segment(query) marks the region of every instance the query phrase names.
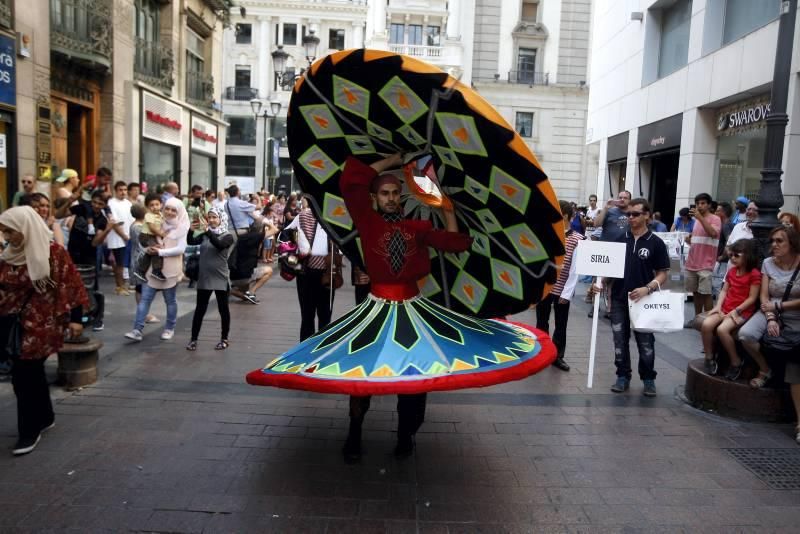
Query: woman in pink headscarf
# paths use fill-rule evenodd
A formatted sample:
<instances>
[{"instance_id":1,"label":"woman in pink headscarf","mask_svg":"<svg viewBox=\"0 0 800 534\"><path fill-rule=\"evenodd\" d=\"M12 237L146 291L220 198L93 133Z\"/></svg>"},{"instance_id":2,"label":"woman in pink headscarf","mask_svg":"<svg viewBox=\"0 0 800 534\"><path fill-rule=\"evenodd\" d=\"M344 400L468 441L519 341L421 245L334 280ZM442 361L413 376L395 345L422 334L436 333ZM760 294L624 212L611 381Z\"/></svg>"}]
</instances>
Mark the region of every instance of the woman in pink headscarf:
<instances>
[{"instance_id":1,"label":"woman in pink headscarf","mask_svg":"<svg viewBox=\"0 0 800 534\"><path fill-rule=\"evenodd\" d=\"M132 331L125 334L126 338L136 341L141 341L145 320L157 291L162 291L167 311L167 315L164 332L160 335L162 340L169 340L173 338L178 312L176 293L176 286L183 276L183 256L187 243L187 236L190 226L189 217L183 204L178 198L170 198L166 203L163 209L165 235L163 248L149 247L145 250L145 254L158 255L164 259L162 271L166 280L158 280L153 278L149 270L146 275L147 283L142 286L142 297L137 307L137 312Z\"/></svg>"}]
</instances>

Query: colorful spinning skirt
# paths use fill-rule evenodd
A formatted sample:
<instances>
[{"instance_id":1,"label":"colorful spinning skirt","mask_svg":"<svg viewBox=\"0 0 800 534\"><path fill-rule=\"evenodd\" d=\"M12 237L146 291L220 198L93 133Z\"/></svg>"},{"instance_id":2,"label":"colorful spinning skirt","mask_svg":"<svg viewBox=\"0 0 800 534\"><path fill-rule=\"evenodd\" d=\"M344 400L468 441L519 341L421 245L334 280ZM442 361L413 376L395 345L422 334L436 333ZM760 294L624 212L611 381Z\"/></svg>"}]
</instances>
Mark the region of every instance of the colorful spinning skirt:
<instances>
[{"instance_id":1,"label":"colorful spinning skirt","mask_svg":"<svg viewBox=\"0 0 800 534\"><path fill-rule=\"evenodd\" d=\"M551 364L556 356L556 349L547 335L529 326L493 319L480 319L458 314L420 296L402 301L390 301L370 295L365 301L322 331L269 362L265 368L249 372L247 382L251 384L328 393L357 395L408 394L486 386L526 378Z\"/></svg>"}]
</instances>

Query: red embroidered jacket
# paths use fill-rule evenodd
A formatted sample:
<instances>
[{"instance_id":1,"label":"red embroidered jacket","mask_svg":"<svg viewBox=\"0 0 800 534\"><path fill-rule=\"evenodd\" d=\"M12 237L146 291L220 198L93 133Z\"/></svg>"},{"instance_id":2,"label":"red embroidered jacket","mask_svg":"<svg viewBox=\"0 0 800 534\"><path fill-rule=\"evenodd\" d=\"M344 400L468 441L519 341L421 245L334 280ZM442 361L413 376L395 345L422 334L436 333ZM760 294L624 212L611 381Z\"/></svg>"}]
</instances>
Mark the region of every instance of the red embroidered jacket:
<instances>
[{"instance_id":1,"label":"red embroidered jacket","mask_svg":"<svg viewBox=\"0 0 800 534\"><path fill-rule=\"evenodd\" d=\"M371 292L376 296L393 300L401 300L413 297L419 293L417 282L430 273L429 247L448 252L463 252L471 246L472 238L465 234L433 229L431 221L405 220L396 223L386 221L374 210L370 190L371 181L378 175L375 170L353 157L348 157L339 182L346 206L360 235L365 263L371 282ZM399 273L392 272L388 247L390 240L398 229L405 243L405 261Z\"/></svg>"},{"instance_id":2,"label":"red embroidered jacket","mask_svg":"<svg viewBox=\"0 0 800 534\"><path fill-rule=\"evenodd\" d=\"M74 308L88 305L88 297L81 278L66 251L59 245L51 242L50 249L51 279L54 285L41 294L34 290L25 265L14 267L0 260L0 315L7 315L21 312L23 328L21 359L45 359L51 354L58 351L63 345L64 333L69 321L70 311ZM20 309L27 300L24 309Z\"/></svg>"}]
</instances>

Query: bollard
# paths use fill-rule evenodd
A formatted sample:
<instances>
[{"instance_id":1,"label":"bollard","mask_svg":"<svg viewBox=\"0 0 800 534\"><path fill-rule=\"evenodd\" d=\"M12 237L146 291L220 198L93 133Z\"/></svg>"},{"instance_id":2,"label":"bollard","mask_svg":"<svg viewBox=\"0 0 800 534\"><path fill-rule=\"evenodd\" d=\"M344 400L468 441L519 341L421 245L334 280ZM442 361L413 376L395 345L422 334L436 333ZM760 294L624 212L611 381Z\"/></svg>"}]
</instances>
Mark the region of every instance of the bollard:
<instances>
[{"instance_id":1,"label":"bollard","mask_svg":"<svg viewBox=\"0 0 800 534\"><path fill-rule=\"evenodd\" d=\"M103 347L103 342L93 339L89 339L83 343L65 343L58 353L58 368L57 372L59 384L69 391L92 384L97 381L97 366L99 355L99 349Z\"/></svg>"}]
</instances>

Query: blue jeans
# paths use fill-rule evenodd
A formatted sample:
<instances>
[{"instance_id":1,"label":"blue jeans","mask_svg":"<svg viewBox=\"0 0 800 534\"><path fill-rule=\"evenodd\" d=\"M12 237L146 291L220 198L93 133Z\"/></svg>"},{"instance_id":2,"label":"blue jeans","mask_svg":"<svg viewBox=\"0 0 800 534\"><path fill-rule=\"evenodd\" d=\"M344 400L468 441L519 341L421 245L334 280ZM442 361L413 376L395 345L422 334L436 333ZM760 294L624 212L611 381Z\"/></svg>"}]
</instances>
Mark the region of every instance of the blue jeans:
<instances>
[{"instance_id":1,"label":"blue jeans","mask_svg":"<svg viewBox=\"0 0 800 534\"><path fill-rule=\"evenodd\" d=\"M629 343L631 331L628 302L622 299L613 299L611 309L611 324L615 349L615 364L617 371L617 376L630 380L632 375L631 360ZM654 345L655 339L653 334L633 331L639 353L638 372L641 380L654 380L657 374L654 368Z\"/></svg>"},{"instance_id":2,"label":"blue jeans","mask_svg":"<svg viewBox=\"0 0 800 534\"><path fill-rule=\"evenodd\" d=\"M159 290L153 288L146 284L142 284L141 300L137 306L134 328L136 330L142 331L144 327L146 317L157 292L162 291L166 307L167 315L165 325L165 330L174 330L176 325L178 309L176 294L176 286L167 289Z\"/></svg>"}]
</instances>

